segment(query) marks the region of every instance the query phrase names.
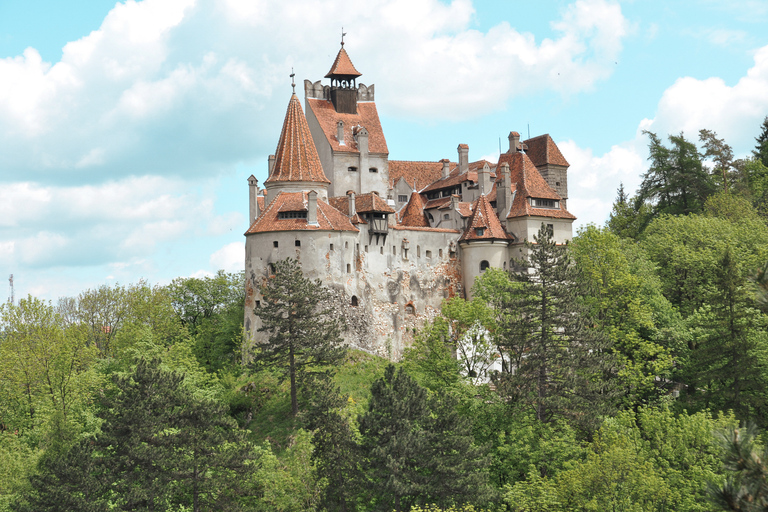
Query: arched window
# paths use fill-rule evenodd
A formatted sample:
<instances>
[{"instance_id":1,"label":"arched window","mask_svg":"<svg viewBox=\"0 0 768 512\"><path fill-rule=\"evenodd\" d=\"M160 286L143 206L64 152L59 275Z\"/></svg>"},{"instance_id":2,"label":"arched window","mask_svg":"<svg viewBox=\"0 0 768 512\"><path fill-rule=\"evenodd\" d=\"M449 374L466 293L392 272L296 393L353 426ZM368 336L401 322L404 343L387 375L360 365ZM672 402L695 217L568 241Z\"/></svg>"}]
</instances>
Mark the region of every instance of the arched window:
<instances>
[{"instance_id":1,"label":"arched window","mask_svg":"<svg viewBox=\"0 0 768 512\"><path fill-rule=\"evenodd\" d=\"M481 274L483 272L489 268L489 262L486 260L484 260L480 262L480 270Z\"/></svg>"},{"instance_id":2,"label":"arched window","mask_svg":"<svg viewBox=\"0 0 768 512\"><path fill-rule=\"evenodd\" d=\"M357 307L358 305L358 301L357 297L353 295L351 298L351 303L350 303L352 307Z\"/></svg>"},{"instance_id":3,"label":"arched window","mask_svg":"<svg viewBox=\"0 0 768 512\"><path fill-rule=\"evenodd\" d=\"M405 313L408 315L414 315L415 313L415 309L412 303L410 303L405 305Z\"/></svg>"}]
</instances>

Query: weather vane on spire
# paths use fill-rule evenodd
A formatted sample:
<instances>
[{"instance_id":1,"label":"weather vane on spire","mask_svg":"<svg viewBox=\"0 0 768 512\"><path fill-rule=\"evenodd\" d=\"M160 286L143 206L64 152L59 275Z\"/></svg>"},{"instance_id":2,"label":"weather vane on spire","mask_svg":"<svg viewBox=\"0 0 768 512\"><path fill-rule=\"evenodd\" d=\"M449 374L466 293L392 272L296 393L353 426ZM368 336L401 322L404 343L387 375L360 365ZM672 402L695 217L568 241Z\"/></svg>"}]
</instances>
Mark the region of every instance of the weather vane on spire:
<instances>
[{"instance_id":1,"label":"weather vane on spire","mask_svg":"<svg viewBox=\"0 0 768 512\"><path fill-rule=\"evenodd\" d=\"M344 36L347 34L343 31L343 27L342 28L342 32L341 45L343 48L344 44Z\"/></svg>"},{"instance_id":2,"label":"weather vane on spire","mask_svg":"<svg viewBox=\"0 0 768 512\"><path fill-rule=\"evenodd\" d=\"M295 74L292 66L292 72L290 75L292 83L293 92L295 95L295 79L294 81Z\"/></svg>"}]
</instances>

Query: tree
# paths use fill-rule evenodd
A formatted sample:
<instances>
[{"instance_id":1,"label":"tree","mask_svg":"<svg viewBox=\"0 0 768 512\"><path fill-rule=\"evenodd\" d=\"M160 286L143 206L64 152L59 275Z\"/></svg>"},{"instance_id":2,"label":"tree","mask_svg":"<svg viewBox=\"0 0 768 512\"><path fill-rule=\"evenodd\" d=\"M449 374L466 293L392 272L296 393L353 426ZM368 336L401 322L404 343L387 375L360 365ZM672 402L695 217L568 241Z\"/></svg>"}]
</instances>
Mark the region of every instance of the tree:
<instances>
[{"instance_id":1,"label":"tree","mask_svg":"<svg viewBox=\"0 0 768 512\"><path fill-rule=\"evenodd\" d=\"M651 164L643 179L638 196L641 202L648 200L654 204L654 211L656 215L664 213L674 214L698 213L706 198L713 190L713 185L702 164L696 145L685 139L683 134L669 136L671 147L665 147L657 135L648 131L643 131L650 138L649 149Z\"/></svg>"},{"instance_id":2,"label":"tree","mask_svg":"<svg viewBox=\"0 0 768 512\"><path fill-rule=\"evenodd\" d=\"M756 428L751 424L745 427L729 429L720 433L718 439L723 450L723 460L727 475L726 481L721 485L710 485L709 494L711 499L721 510L747 512L756 512L768 509L768 449L759 447L756 442L757 436Z\"/></svg>"},{"instance_id":3,"label":"tree","mask_svg":"<svg viewBox=\"0 0 768 512\"><path fill-rule=\"evenodd\" d=\"M183 384L184 376L160 369L160 360L140 360L133 374L115 377L116 392L104 398L100 414L104 421L101 434L95 442L99 452L98 466L105 476L112 499L120 510L156 510L164 503L184 505L195 512L203 510L230 510L238 490L238 475L245 471L250 452L234 422L228 415L224 406L207 399L197 399Z\"/></svg>"},{"instance_id":4,"label":"tree","mask_svg":"<svg viewBox=\"0 0 768 512\"><path fill-rule=\"evenodd\" d=\"M361 481L360 467L361 457L360 449L357 443L349 420L343 412L348 398L341 394L331 380L323 380L311 389L310 406L307 413L307 427L313 431L312 442L313 446L312 459L319 474L324 476L325 482L321 503L325 510L332 511L350 512L356 509L355 503L360 489Z\"/></svg>"},{"instance_id":5,"label":"tree","mask_svg":"<svg viewBox=\"0 0 768 512\"><path fill-rule=\"evenodd\" d=\"M426 390L405 372L389 364L383 377L372 384L369 408L359 421L363 450L367 458L365 471L376 510L409 510L413 505L431 503L447 505L455 501L472 502L488 496L486 468L488 462L481 449L473 445L470 422L456 413L455 404L449 397L444 402L439 398L429 400Z\"/></svg>"},{"instance_id":6,"label":"tree","mask_svg":"<svg viewBox=\"0 0 768 512\"><path fill-rule=\"evenodd\" d=\"M502 309L507 312L497 335L502 349L510 359L510 365L499 377L499 389L517 403L531 408L539 421L549 422L558 417L568 417L582 426L594 425L604 415L612 410L615 397L615 374L618 369L607 337L597 330L580 302L576 269L572 264L568 247L556 244L549 229L543 223L533 243L527 243L528 257L518 262L519 271L511 272L511 277L522 286L508 295L509 299Z\"/></svg>"},{"instance_id":7,"label":"tree","mask_svg":"<svg viewBox=\"0 0 768 512\"><path fill-rule=\"evenodd\" d=\"M762 131L760 135L755 139L757 143L755 150L753 152L754 157L761 162L763 166L768 167L768 116L766 116L761 127Z\"/></svg>"},{"instance_id":8,"label":"tree","mask_svg":"<svg viewBox=\"0 0 768 512\"><path fill-rule=\"evenodd\" d=\"M705 303L690 319L697 345L692 357L687 398L692 401L702 395L697 401L703 407L715 410L733 410L739 418L745 420L752 417L761 418L765 405L766 385L763 364L768 341L765 331L768 323L763 315L753 307L754 300L747 286L747 279L734 257L732 248L727 247L718 262L711 289Z\"/></svg>"},{"instance_id":9,"label":"tree","mask_svg":"<svg viewBox=\"0 0 768 512\"><path fill-rule=\"evenodd\" d=\"M705 149L704 158L712 158L714 166L712 170L712 174L718 182L719 180L723 191L728 191L729 185L733 181L734 163L734 157L732 149L724 140L717 138L717 133L703 128L699 133L699 138Z\"/></svg>"},{"instance_id":10,"label":"tree","mask_svg":"<svg viewBox=\"0 0 768 512\"><path fill-rule=\"evenodd\" d=\"M298 379L322 375L322 366L332 366L342 362L346 349L341 347L340 326L339 319L328 305L330 301L329 291L318 280L312 281L304 276L299 263L289 258L275 263L275 273L261 289L262 305L255 310L263 325L257 331L267 333L268 339L260 345L254 359L255 366L279 367L290 380L291 398L291 409L294 416L298 413Z\"/></svg>"},{"instance_id":11,"label":"tree","mask_svg":"<svg viewBox=\"0 0 768 512\"><path fill-rule=\"evenodd\" d=\"M493 363L498 357L496 349L489 336L489 329L493 329L493 316L488 304L478 297L468 301L458 297L443 302L442 314L449 321L451 342L456 348L457 358L462 368L464 374L476 384L487 380L487 374Z\"/></svg>"}]
</instances>

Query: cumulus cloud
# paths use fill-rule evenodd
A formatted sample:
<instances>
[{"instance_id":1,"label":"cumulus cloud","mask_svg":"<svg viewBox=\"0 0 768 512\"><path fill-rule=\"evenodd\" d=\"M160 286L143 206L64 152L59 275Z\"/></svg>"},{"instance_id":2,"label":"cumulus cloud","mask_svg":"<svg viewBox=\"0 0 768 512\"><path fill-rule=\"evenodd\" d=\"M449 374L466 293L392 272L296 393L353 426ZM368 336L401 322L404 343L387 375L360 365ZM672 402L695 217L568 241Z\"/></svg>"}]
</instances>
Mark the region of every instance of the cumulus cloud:
<instances>
[{"instance_id":1,"label":"cumulus cloud","mask_svg":"<svg viewBox=\"0 0 768 512\"><path fill-rule=\"evenodd\" d=\"M245 244L242 242L233 242L221 248L212 254L210 258L210 263L211 267L217 270L222 269L227 272L235 272L244 270L244 264Z\"/></svg>"}]
</instances>

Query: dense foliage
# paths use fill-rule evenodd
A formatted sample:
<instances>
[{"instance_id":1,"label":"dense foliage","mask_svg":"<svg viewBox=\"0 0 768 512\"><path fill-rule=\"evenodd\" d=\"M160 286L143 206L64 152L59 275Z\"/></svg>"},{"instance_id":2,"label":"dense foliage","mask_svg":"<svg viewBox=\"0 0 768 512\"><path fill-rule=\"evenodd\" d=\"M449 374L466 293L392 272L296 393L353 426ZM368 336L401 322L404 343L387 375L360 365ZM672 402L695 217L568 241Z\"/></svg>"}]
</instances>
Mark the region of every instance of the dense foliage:
<instances>
[{"instance_id":1,"label":"dense foliage","mask_svg":"<svg viewBox=\"0 0 768 512\"><path fill-rule=\"evenodd\" d=\"M649 132L650 160L640 188L632 197L621 187L606 227L585 226L568 245L557 246L543 226L510 272L488 268L476 282L471 299L446 299L440 315L423 325L399 363L340 347L341 325L329 314L329 290L305 278L296 261L277 262L263 289L257 313L265 343L256 348L243 343L244 275L220 273L204 278L179 278L166 287L145 284L101 286L53 304L29 296L0 308L0 511L127 510L168 511L369 511L456 512L765 510L768 494L766 437L768 396L768 117L751 159L739 160L714 131L701 130L698 146L681 134L664 139Z\"/></svg>"}]
</instances>

